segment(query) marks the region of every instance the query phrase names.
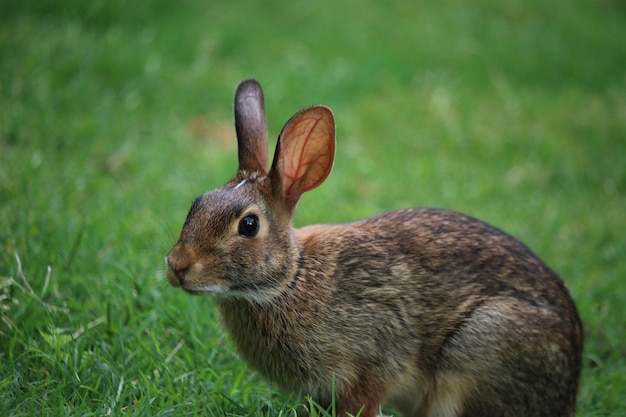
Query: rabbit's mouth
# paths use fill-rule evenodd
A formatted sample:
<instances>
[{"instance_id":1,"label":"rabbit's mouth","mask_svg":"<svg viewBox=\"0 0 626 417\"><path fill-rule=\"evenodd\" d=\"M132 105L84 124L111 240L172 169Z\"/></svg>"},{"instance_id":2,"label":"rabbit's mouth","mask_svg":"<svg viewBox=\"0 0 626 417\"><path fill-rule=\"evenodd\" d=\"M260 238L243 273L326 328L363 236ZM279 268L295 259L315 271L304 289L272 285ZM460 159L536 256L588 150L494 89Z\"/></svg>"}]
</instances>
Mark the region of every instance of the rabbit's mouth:
<instances>
[{"instance_id":1,"label":"rabbit's mouth","mask_svg":"<svg viewBox=\"0 0 626 417\"><path fill-rule=\"evenodd\" d=\"M182 287L183 291L184 291L188 294L195 296L202 296L211 295L205 292L189 289Z\"/></svg>"},{"instance_id":2,"label":"rabbit's mouth","mask_svg":"<svg viewBox=\"0 0 626 417\"><path fill-rule=\"evenodd\" d=\"M184 283L180 286L185 292L191 295L204 296L213 296L218 297L223 296L227 296L228 292L220 285L196 285Z\"/></svg>"},{"instance_id":3,"label":"rabbit's mouth","mask_svg":"<svg viewBox=\"0 0 626 417\"><path fill-rule=\"evenodd\" d=\"M280 292L273 290L265 290L259 289L253 290L226 288L223 286L215 284L211 285L194 285L185 283L180 287L188 294L196 296L210 296L219 299L240 300L264 306L270 305L274 304L277 298L280 297Z\"/></svg>"}]
</instances>

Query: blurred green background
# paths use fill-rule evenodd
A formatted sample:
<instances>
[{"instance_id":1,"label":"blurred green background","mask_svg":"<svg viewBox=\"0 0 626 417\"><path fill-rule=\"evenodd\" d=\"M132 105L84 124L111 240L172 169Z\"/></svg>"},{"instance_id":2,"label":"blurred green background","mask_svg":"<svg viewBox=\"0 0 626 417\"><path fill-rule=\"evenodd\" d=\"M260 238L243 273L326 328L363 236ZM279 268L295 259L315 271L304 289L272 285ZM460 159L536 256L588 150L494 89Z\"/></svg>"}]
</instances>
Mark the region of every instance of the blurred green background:
<instances>
[{"instance_id":1,"label":"blurred green background","mask_svg":"<svg viewBox=\"0 0 626 417\"><path fill-rule=\"evenodd\" d=\"M626 117L626 3L616 0L490 0L394 1L213 1L25 0L0 2L0 410L7 415L293 415L307 399L279 392L247 369L220 328L210 299L188 297L165 282L163 258L175 241L194 196L226 182L237 168L231 99L240 80L255 76L264 86L271 139L276 137L285 121L300 108L319 102L333 107L337 121L337 155L334 171L324 185L303 197L294 223L341 222L404 206L434 206L465 212L495 225L520 238L565 278L585 324L586 342L578 416L626 416Z\"/></svg>"}]
</instances>

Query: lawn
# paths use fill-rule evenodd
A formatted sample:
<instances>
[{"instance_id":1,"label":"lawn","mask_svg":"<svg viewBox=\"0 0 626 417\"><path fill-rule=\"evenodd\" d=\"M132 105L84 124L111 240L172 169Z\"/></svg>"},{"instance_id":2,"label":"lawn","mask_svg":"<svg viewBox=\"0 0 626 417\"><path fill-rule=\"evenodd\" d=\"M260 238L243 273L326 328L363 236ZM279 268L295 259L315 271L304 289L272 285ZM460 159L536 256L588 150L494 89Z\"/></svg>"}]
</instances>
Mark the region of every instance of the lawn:
<instances>
[{"instance_id":1,"label":"lawn","mask_svg":"<svg viewBox=\"0 0 626 417\"><path fill-rule=\"evenodd\" d=\"M229 415L294 416L307 398L280 392L245 366L219 325L211 298L189 297L165 282L163 259L175 241L195 195L225 183L237 168L231 97L240 80L254 76L264 85L270 137L275 139L285 121L300 108L320 102L333 108L337 121L337 155L334 171L323 186L303 197L294 223L343 222L391 209L412 206L443 207L477 216L519 237L564 277L584 321L586 340L578 416L626 416L626 16L626 6L619 0L578 0L547 2L539 0L415 1L254 2L180 1L127 2L120 0L23 0L0 3L0 415Z\"/></svg>"}]
</instances>

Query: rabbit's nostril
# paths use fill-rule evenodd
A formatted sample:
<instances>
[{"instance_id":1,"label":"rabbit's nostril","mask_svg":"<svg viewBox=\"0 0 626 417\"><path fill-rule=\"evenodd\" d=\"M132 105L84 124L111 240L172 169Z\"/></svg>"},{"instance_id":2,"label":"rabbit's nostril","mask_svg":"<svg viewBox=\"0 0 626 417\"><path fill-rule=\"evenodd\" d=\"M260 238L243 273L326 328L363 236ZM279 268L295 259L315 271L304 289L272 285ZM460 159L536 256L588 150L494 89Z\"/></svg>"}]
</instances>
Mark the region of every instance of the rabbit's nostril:
<instances>
[{"instance_id":1,"label":"rabbit's nostril","mask_svg":"<svg viewBox=\"0 0 626 417\"><path fill-rule=\"evenodd\" d=\"M179 269L173 269L173 271L175 275L179 280L182 283L189 269L190 268L183 268Z\"/></svg>"}]
</instances>

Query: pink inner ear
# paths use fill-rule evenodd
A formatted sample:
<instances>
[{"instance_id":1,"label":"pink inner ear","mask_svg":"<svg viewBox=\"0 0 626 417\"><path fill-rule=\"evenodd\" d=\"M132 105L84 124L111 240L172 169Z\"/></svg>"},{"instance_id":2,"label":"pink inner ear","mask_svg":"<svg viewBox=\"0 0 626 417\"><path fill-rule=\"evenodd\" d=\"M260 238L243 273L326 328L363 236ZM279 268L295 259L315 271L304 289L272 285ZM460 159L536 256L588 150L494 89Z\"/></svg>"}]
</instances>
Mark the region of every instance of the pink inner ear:
<instances>
[{"instance_id":1,"label":"pink inner ear","mask_svg":"<svg viewBox=\"0 0 626 417\"><path fill-rule=\"evenodd\" d=\"M334 137L334 122L332 114L329 109L322 107L314 107L297 114L286 126L281 136L281 143L283 159L283 187L285 194L296 199L304 192L319 186L329 174L333 163L335 146Z\"/></svg>"}]
</instances>

